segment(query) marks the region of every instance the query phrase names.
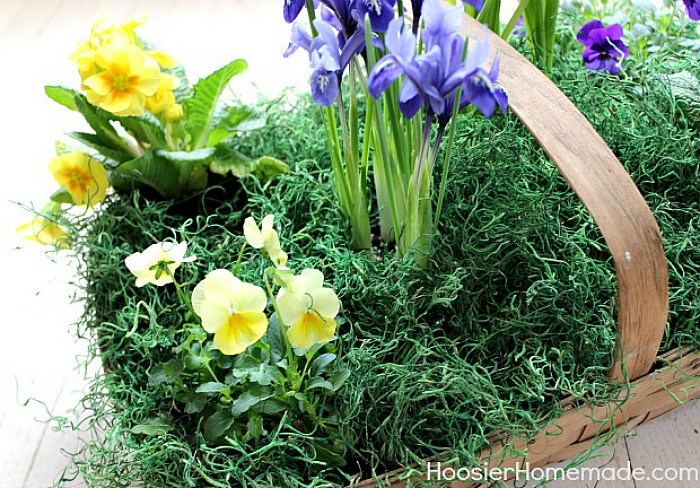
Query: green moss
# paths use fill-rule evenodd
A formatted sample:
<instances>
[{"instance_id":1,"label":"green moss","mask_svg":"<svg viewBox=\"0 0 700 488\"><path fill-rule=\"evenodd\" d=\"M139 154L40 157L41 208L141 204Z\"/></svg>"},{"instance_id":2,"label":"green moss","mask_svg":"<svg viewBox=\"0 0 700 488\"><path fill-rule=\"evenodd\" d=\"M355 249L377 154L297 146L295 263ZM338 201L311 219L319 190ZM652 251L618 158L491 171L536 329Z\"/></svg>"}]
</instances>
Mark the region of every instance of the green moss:
<instances>
[{"instance_id":1,"label":"green moss","mask_svg":"<svg viewBox=\"0 0 700 488\"><path fill-rule=\"evenodd\" d=\"M491 432L502 431L527 437L560 414L558 402L566 396L599 403L609 400L615 388L606 380L615 341L615 273L606 246L590 216L532 138L511 114L487 120L475 116L460 123L445 210L429 273L413 269L408 261L397 261L385 246L372 256L348 249L348 229L336 205L318 110L303 99L291 107L280 101L265 105L269 125L240 142L244 150L254 155L263 153L286 160L293 170L265 187L251 177L213 189L182 202L157 202L138 195L113 197L95 219L76 231L76 250L85 289L87 312L78 332L92 337L93 354L101 354L106 369L84 401L95 412L90 425L109 427L76 457L76 468L91 484L118 487L139 480L149 486L342 486L362 466L364 477L446 451L466 465ZM310 443L287 420L261 444L206 446L196 425L187 424L159 438L132 434L130 429L155 415L172 411L173 400L167 385L148 385L148 371L169 358L179 342L184 311L171 288L136 287L122 260L129 254L169 237L187 241L198 260L177 270L183 286L191 288L212 269L233 266L242 242L242 222L248 214L258 218L274 212L283 245L295 270L313 266L321 269L343 302L340 350L353 375L333 401L344 426L340 441L348 446L348 464L345 472L316 466ZM698 137L683 118L657 72L636 65L637 78L591 76L574 63L562 62L553 78L588 117L632 175L656 215L664 236L671 276L671 317L663 348L700 344L700 190ZM239 277L259 276L261 263L249 259Z\"/></svg>"}]
</instances>

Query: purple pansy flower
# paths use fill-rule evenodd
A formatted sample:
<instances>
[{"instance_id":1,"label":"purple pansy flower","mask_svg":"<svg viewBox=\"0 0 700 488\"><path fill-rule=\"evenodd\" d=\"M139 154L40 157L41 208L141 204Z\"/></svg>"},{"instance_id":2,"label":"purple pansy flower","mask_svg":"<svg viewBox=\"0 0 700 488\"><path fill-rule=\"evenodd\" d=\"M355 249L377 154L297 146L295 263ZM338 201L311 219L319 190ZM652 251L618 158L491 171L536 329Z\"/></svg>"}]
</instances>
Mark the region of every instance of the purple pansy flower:
<instances>
[{"instance_id":1,"label":"purple pansy flower","mask_svg":"<svg viewBox=\"0 0 700 488\"><path fill-rule=\"evenodd\" d=\"M373 31L378 32L386 32L390 22L394 17L394 7L397 0L352 0L356 10L357 17L361 22L368 14Z\"/></svg>"},{"instance_id":2,"label":"purple pansy flower","mask_svg":"<svg viewBox=\"0 0 700 488\"><path fill-rule=\"evenodd\" d=\"M622 59L630 54L621 39L623 34L623 29L621 25L614 24L606 28L600 20L591 20L582 27L577 36L577 40L586 46L583 55L583 59L587 64L587 68L596 71L607 71L611 73L619 73L622 65Z\"/></svg>"},{"instance_id":3,"label":"purple pansy flower","mask_svg":"<svg viewBox=\"0 0 700 488\"><path fill-rule=\"evenodd\" d=\"M685 6L689 16L693 20L700 20L700 0L682 0Z\"/></svg>"},{"instance_id":4,"label":"purple pansy flower","mask_svg":"<svg viewBox=\"0 0 700 488\"><path fill-rule=\"evenodd\" d=\"M441 125L446 124L452 114L457 88L463 87L459 105L461 109L471 102L488 117L493 113L497 104L504 110L508 100L505 92L496 82L499 64L495 61L491 72L487 73L482 67L488 60L489 48L487 42L479 43L472 53L462 62L464 39L459 33L462 16L456 15L461 8L442 10L439 0L424 0L422 14L425 24L421 37L428 52L416 56L416 35L404 27L403 19L394 19L389 25L385 41L389 54L379 60L370 74L368 85L370 94L377 99L399 76L404 75L399 95L399 105L403 115L410 119L424 106L431 117L436 115Z\"/></svg>"}]
</instances>

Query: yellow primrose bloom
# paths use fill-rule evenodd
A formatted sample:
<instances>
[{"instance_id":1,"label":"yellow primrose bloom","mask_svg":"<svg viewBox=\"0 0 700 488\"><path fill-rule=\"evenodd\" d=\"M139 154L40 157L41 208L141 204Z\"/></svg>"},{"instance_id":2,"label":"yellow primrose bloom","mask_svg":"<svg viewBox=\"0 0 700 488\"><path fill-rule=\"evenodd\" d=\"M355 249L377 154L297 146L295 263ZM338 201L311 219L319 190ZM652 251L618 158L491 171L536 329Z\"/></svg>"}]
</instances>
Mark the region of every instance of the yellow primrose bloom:
<instances>
[{"instance_id":1,"label":"yellow primrose bloom","mask_svg":"<svg viewBox=\"0 0 700 488\"><path fill-rule=\"evenodd\" d=\"M209 333L214 333L214 344L223 354L232 355L241 353L260 339L267 332L268 320L263 311L267 304L267 297L262 288L241 281L230 272L223 269L218 269L209 273L194 289L192 295L192 304L195 312L202 320L202 326Z\"/></svg>"},{"instance_id":2,"label":"yellow primrose bloom","mask_svg":"<svg viewBox=\"0 0 700 488\"><path fill-rule=\"evenodd\" d=\"M180 84L180 79L176 76L166 73L161 73L160 78L160 83L157 90L154 95L146 98L146 109L153 114L159 114L168 111L175 103L175 96L173 92Z\"/></svg>"},{"instance_id":3,"label":"yellow primrose bloom","mask_svg":"<svg viewBox=\"0 0 700 488\"><path fill-rule=\"evenodd\" d=\"M263 218L261 228L258 227L253 217L248 217L244 222L243 229L246 240L250 246L256 249L263 249L277 267L285 267L288 258L287 255L281 248L279 238L277 233L273 227L274 215L268 215Z\"/></svg>"},{"instance_id":4,"label":"yellow primrose bloom","mask_svg":"<svg viewBox=\"0 0 700 488\"><path fill-rule=\"evenodd\" d=\"M67 229L50 220L40 216L36 216L33 220L27 223L23 224L16 228L16 232L20 233L24 238L44 245L52 245L62 249L66 249L70 248L69 235Z\"/></svg>"},{"instance_id":5,"label":"yellow primrose bloom","mask_svg":"<svg viewBox=\"0 0 700 488\"><path fill-rule=\"evenodd\" d=\"M184 257L187 250L187 243L183 242L176 244L168 242L160 242L152 245L142 252L137 252L132 254L125 259L125 264L133 275L136 276L136 287L142 287L149 283L153 284L157 286L162 286L173 282L173 273L183 262L191 262L195 260L195 256Z\"/></svg>"},{"instance_id":6,"label":"yellow primrose bloom","mask_svg":"<svg viewBox=\"0 0 700 488\"><path fill-rule=\"evenodd\" d=\"M95 53L95 62L98 67L104 70L85 79L83 83L88 101L94 105L119 116L143 115L146 97L154 95L160 84L160 71L158 65L144 54L138 47L128 44L110 44L102 47Z\"/></svg>"},{"instance_id":7,"label":"yellow primrose bloom","mask_svg":"<svg viewBox=\"0 0 700 488\"><path fill-rule=\"evenodd\" d=\"M75 205L91 207L104 200L109 184L106 170L101 163L84 152L77 151L61 156L54 157L49 163L48 167L57 183L69 192Z\"/></svg>"},{"instance_id":8,"label":"yellow primrose bloom","mask_svg":"<svg viewBox=\"0 0 700 488\"><path fill-rule=\"evenodd\" d=\"M282 321L289 326L288 335L290 344L296 349L308 349L314 345L329 341L335 333L336 327L335 319L340 309L340 302L336 294L332 289L323 287L324 276L320 271L313 269L304 269L300 275L287 280L288 288L280 290L277 300Z\"/></svg>"},{"instance_id":9,"label":"yellow primrose bloom","mask_svg":"<svg viewBox=\"0 0 700 488\"><path fill-rule=\"evenodd\" d=\"M184 111L182 105L175 103L167 110L166 115L166 121L171 122L176 122L180 120L184 117Z\"/></svg>"},{"instance_id":10,"label":"yellow primrose bloom","mask_svg":"<svg viewBox=\"0 0 700 488\"><path fill-rule=\"evenodd\" d=\"M158 50L150 50L145 52L149 57L164 69L172 69L176 67L179 63L174 57L162 51Z\"/></svg>"}]
</instances>

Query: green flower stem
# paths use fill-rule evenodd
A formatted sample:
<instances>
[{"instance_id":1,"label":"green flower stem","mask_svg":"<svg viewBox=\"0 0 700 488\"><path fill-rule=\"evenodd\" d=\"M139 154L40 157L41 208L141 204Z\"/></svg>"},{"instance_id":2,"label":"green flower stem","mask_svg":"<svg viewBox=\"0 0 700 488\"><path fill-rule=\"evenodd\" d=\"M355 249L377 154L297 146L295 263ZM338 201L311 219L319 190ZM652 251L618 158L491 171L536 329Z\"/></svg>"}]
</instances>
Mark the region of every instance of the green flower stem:
<instances>
[{"instance_id":1,"label":"green flower stem","mask_svg":"<svg viewBox=\"0 0 700 488\"><path fill-rule=\"evenodd\" d=\"M290 364L290 366L294 366L293 370L296 371L297 364L296 357L293 353L288 337L286 327L284 323L276 300L267 273L264 276L264 281L266 289L274 310L277 315L279 327L286 346L288 356Z\"/></svg>"},{"instance_id":2,"label":"green flower stem","mask_svg":"<svg viewBox=\"0 0 700 488\"><path fill-rule=\"evenodd\" d=\"M215 382L220 383L220 382L217 377L210 365L210 358L208 358L208 359L205 363L205 367L212 377L212 378Z\"/></svg>"},{"instance_id":3,"label":"green flower stem","mask_svg":"<svg viewBox=\"0 0 700 488\"><path fill-rule=\"evenodd\" d=\"M247 242L244 242L239 252L236 263L232 271L232 275L236 276L238 272L239 272L242 265L242 260L244 252L247 246Z\"/></svg>"},{"instance_id":4,"label":"green flower stem","mask_svg":"<svg viewBox=\"0 0 700 488\"><path fill-rule=\"evenodd\" d=\"M501 37L505 40L509 38L515 27L515 25L520 17L524 14L525 10L530 2L530 0L520 0L520 1L513 14L506 25L504 29L501 33Z\"/></svg>"},{"instance_id":5,"label":"green flower stem","mask_svg":"<svg viewBox=\"0 0 700 488\"><path fill-rule=\"evenodd\" d=\"M170 269L166 267L165 269L167 274L172 280L176 288L179 297L182 303L185 304L187 308L193 319L199 323L199 317L195 312L192 305L190 300L184 292L181 286L174 276Z\"/></svg>"},{"instance_id":6,"label":"green flower stem","mask_svg":"<svg viewBox=\"0 0 700 488\"><path fill-rule=\"evenodd\" d=\"M316 37L318 34L314 26L315 14L314 6L313 4L313 0L306 0L306 9L309 20L310 30L311 28L312 37Z\"/></svg>"}]
</instances>

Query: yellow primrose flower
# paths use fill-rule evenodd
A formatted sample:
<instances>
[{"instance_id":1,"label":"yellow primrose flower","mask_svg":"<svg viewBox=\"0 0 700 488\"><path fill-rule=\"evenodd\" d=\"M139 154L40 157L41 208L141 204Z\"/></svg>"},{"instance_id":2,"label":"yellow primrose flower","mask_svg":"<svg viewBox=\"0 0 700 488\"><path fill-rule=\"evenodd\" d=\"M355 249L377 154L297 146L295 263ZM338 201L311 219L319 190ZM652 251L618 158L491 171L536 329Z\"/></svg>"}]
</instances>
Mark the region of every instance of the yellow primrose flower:
<instances>
[{"instance_id":1,"label":"yellow primrose flower","mask_svg":"<svg viewBox=\"0 0 700 488\"><path fill-rule=\"evenodd\" d=\"M149 57L164 69L172 69L176 67L179 63L174 57L162 51L158 50L150 50L145 52Z\"/></svg>"},{"instance_id":2,"label":"yellow primrose flower","mask_svg":"<svg viewBox=\"0 0 700 488\"><path fill-rule=\"evenodd\" d=\"M61 156L54 157L49 163L49 169L57 183L69 192L75 205L91 207L104 200L109 183L106 170L101 163L84 152L77 151Z\"/></svg>"},{"instance_id":3,"label":"yellow primrose flower","mask_svg":"<svg viewBox=\"0 0 700 488\"><path fill-rule=\"evenodd\" d=\"M183 242L176 244L168 242L160 242L152 245L142 252L137 252L132 254L125 259L125 264L136 278L136 287L142 287L149 283L153 284L157 286L162 286L173 282L173 273L183 262L191 262L195 260L195 256L184 257L187 250L187 243Z\"/></svg>"},{"instance_id":4,"label":"yellow primrose flower","mask_svg":"<svg viewBox=\"0 0 700 488\"><path fill-rule=\"evenodd\" d=\"M329 341L335 333L336 327L335 319L340 309L340 302L336 294L332 289L323 287L324 275L316 269L304 269L300 275L287 280L288 288L281 289L277 298L278 305L282 321L289 326L288 335L290 344L296 349L308 349L314 345Z\"/></svg>"},{"instance_id":5,"label":"yellow primrose flower","mask_svg":"<svg viewBox=\"0 0 700 488\"><path fill-rule=\"evenodd\" d=\"M214 345L223 353L229 355L239 354L259 340L267 332L268 320L263 312L267 304L267 297L262 288L241 281L230 272L223 269L218 269L209 273L194 289L192 295L192 304L195 312L202 320L202 326L209 333L214 333Z\"/></svg>"},{"instance_id":6,"label":"yellow primrose flower","mask_svg":"<svg viewBox=\"0 0 700 488\"><path fill-rule=\"evenodd\" d=\"M146 109L153 114L159 114L168 111L176 102L173 90L180 86L180 79L176 76L166 73L161 73L160 78L160 83L157 90L154 95L146 98Z\"/></svg>"},{"instance_id":7,"label":"yellow primrose flower","mask_svg":"<svg viewBox=\"0 0 700 488\"><path fill-rule=\"evenodd\" d=\"M45 245L53 245L61 249L70 249L69 236L67 229L50 220L40 216L36 216L33 220L27 223L23 224L15 229L19 233L26 239Z\"/></svg>"},{"instance_id":8,"label":"yellow primrose flower","mask_svg":"<svg viewBox=\"0 0 700 488\"><path fill-rule=\"evenodd\" d=\"M165 117L166 117L166 121L171 122L176 122L180 120L184 117L184 111L182 105L175 103L167 110Z\"/></svg>"},{"instance_id":9,"label":"yellow primrose flower","mask_svg":"<svg viewBox=\"0 0 700 488\"><path fill-rule=\"evenodd\" d=\"M95 53L95 62L98 67L104 70L95 74L84 80L83 84L86 89L86 95L89 102L118 116L142 115L146 97L154 95L160 84L160 71L158 65L144 54L138 47L128 44L110 44L102 47Z\"/></svg>"},{"instance_id":10,"label":"yellow primrose flower","mask_svg":"<svg viewBox=\"0 0 700 488\"><path fill-rule=\"evenodd\" d=\"M288 258L287 255L281 248L279 238L277 233L273 227L274 215L268 215L263 218L261 228L258 227L253 217L248 217L244 222L243 229L246 240L250 246L256 249L263 249L277 267L285 267Z\"/></svg>"}]
</instances>

